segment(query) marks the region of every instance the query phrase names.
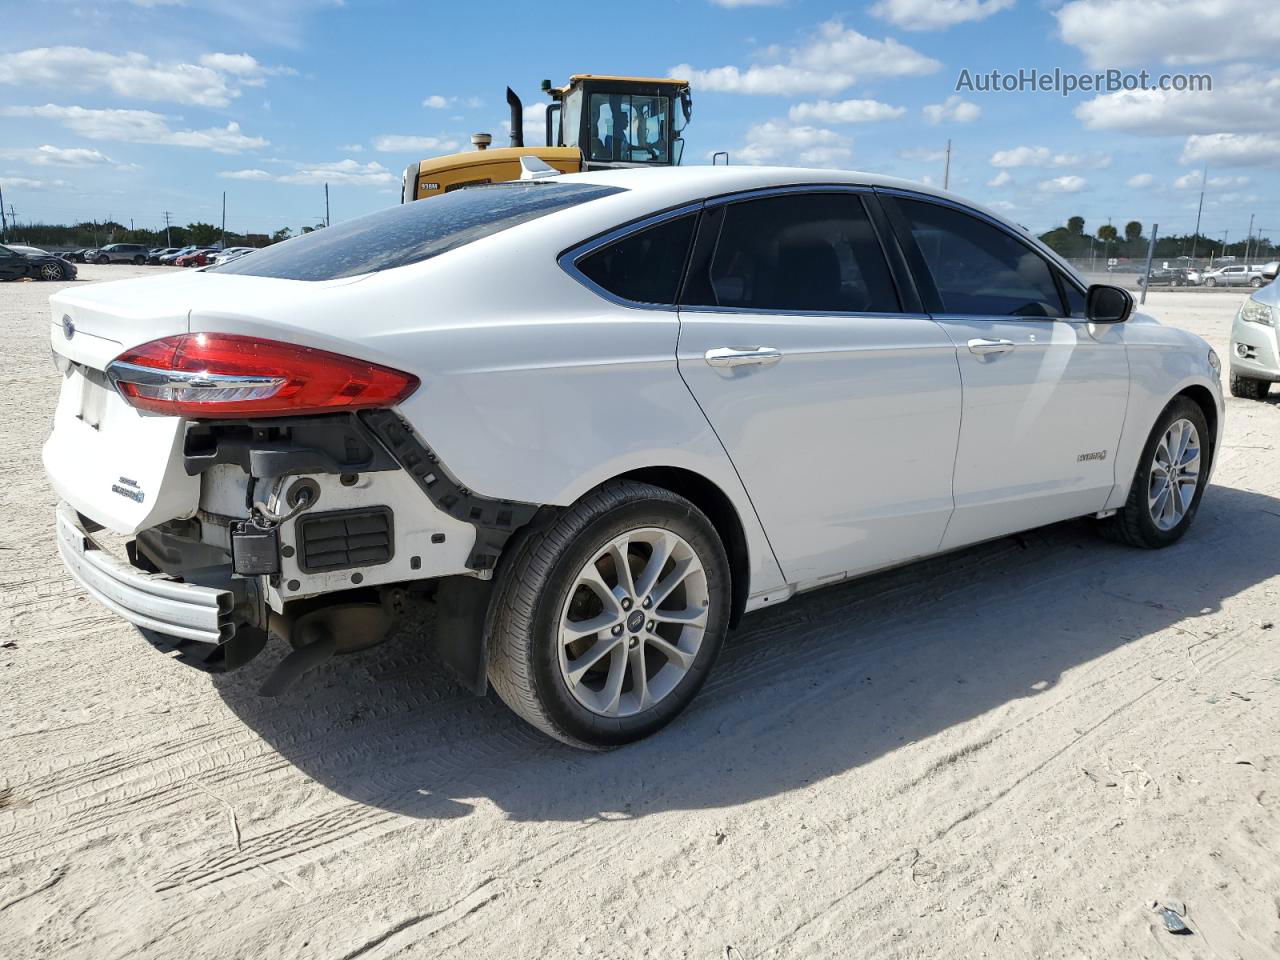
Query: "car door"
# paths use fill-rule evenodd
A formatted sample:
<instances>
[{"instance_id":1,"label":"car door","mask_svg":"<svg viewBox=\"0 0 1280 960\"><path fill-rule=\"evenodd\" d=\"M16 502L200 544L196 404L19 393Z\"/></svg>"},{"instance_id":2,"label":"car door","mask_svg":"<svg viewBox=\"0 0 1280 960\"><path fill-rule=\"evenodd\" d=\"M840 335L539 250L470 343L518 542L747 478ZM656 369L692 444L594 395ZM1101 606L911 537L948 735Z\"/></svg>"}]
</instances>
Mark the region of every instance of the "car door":
<instances>
[{"instance_id":1,"label":"car door","mask_svg":"<svg viewBox=\"0 0 1280 960\"><path fill-rule=\"evenodd\" d=\"M962 422L954 475L955 511L942 545L949 548L1101 510L1115 483L1113 466L1128 397L1129 375L1121 325L1092 325L1083 318L1084 292L1025 238L977 212L930 198L902 194L885 197L885 205L914 269L923 300L957 347L964 396Z\"/></svg>"},{"instance_id":2,"label":"car door","mask_svg":"<svg viewBox=\"0 0 1280 960\"><path fill-rule=\"evenodd\" d=\"M27 272L26 259L6 247L0 246L0 281L12 280L25 276Z\"/></svg>"},{"instance_id":3,"label":"car door","mask_svg":"<svg viewBox=\"0 0 1280 960\"><path fill-rule=\"evenodd\" d=\"M943 330L919 310L904 309L878 230L874 194L853 189L803 188L710 202L703 214L680 301L679 370L738 471L788 581L802 586L936 552L952 510L951 477L959 426L960 387L955 348Z\"/></svg>"}]
</instances>

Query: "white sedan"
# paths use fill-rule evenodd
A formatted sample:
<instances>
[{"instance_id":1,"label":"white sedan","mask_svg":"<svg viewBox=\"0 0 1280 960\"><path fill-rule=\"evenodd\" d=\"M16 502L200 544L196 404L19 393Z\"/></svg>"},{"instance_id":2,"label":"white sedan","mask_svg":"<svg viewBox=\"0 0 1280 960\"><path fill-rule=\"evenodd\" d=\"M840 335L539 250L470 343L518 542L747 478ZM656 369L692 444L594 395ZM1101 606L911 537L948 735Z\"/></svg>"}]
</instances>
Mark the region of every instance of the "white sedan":
<instances>
[{"instance_id":1,"label":"white sedan","mask_svg":"<svg viewBox=\"0 0 1280 960\"><path fill-rule=\"evenodd\" d=\"M1108 535L1139 547L1166 547L1187 532L1208 481L1224 414L1218 358L1203 340L1136 313L1123 289L1087 285L1054 253L997 215L921 185L862 174L788 169L702 167L550 176L468 189L342 223L207 270L72 288L52 296L51 341L65 382L43 461L59 497L58 542L67 567L91 595L140 627L175 638L207 670L233 669L259 653L270 630L294 645L263 687L274 694L324 658L376 644L399 619L433 602L439 658L473 691L491 684L514 711L549 734L578 747L612 747L655 732L686 706L707 677L727 632L744 614L856 575L1071 517L1095 517ZM102 527L133 538L126 557L110 553L93 538Z\"/></svg>"}]
</instances>

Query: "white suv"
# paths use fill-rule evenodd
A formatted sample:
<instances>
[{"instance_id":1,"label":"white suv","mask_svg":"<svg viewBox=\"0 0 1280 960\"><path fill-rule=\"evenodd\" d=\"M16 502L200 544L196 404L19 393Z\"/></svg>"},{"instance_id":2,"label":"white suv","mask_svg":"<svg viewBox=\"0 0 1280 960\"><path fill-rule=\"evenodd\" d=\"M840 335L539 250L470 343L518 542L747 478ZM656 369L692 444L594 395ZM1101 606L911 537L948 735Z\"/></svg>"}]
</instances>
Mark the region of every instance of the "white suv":
<instances>
[{"instance_id":1,"label":"white suv","mask_svg":"<svg viewBox=\"0 0 1280 960\"><path fill-rule=\"evenodd\" d=\"M67 567L92 595L134 624L180 639L187 657L224 671L261 652L269 629L295 646L265 684L273 694L324 657L373 645L421 596L433 602L439 656L465 685L481 693L489 682L518 714L564 742L599 749L654 732L685 707L707 676L726 633L744 614L848 577L1051 522L1093 515L1109 535L1140 547L1164 547L1188 530L1208 480L1224 415L1217 357L1201 339L1135 314L1125 290L1086 284L1044 245L994 214L917 184L847 172L705 167L550 176L453 192L339 224L206 270L69 289L52 297L51 342L65 383L43 461L59 497L58 540ZM132 539L127 558L101 549L93 534L103 526Z\"/></svg>"}]
</instances>

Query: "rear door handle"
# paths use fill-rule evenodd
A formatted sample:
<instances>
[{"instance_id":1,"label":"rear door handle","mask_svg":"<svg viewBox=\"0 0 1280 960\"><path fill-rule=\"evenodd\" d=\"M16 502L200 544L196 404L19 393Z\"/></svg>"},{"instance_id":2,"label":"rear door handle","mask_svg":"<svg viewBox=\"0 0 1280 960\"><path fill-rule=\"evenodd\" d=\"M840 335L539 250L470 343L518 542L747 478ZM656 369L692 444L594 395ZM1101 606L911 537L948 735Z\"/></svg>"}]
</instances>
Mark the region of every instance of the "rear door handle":
<instances>
[{"instance_id":1,"label":"rear door handle","mask_svg":"<svg viewBox=\"0 0 1280 960\"><path fill-rule=\"evenodd\" d=\"M979 339L970 339L967 343L968 348L971 353L982 356L1008 353L1015 349L1015 343L1009 340L999 339L994 340L978 338Z\"/></svg>"},{"instance_id":2,"label":"rear door handle","mask_svg":"<svg viewBox=\"0 0 1280 960\"><path fill-rule=\"evenodd\" d=\"M714 367L733 367L745 365L771 365L778 362L782 357L782 352L774 348L761 346L762 347L724 347L708 350L704 355L705 362Z\"/></svg>"}]
</instances>

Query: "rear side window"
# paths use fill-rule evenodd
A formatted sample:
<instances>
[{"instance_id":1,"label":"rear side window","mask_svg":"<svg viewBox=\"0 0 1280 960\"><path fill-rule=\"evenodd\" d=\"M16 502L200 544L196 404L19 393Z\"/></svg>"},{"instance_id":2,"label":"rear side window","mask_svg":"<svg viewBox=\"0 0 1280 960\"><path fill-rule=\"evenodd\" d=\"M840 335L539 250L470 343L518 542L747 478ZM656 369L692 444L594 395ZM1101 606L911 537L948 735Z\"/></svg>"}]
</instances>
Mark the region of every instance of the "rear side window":
<instances>
[{"instance_id":1,"label":"rear side window","mask_svg":"<svg viewBox=\"0 0 1280 960\"><path fill-rule=\"evenodd\" d=\"M633 233L600 247L576 261L575 266L588 279L615 296L633 302L659 304L674 304L696 221L696 214L687 214Z\"/></svg>"},{"instance_id":2,"label":"rear side window","mask_svg":"<svg viewBox=\"0 0 1280 960\"><path fill-rule=\"evenodd\" d=\"M912 234L923 255L946 313L992 316L1062 317L1064 312L1061 297L1047 262L1028 246L992 224L952 208L928 202L901 199L897 202L908 220Z\"/></svg>"},{"instance_id":3,"label":"rear side window","mask_svg":"<svg viewBox=\"0 0 1280 960\"><path fill-rule=\"evenodd\" d=\"M622 188L585 184L534 182L503 183L465 189L437 197L403 204L319 230L258 251L251 257L244 257L210 268L209 272L312 281L332 280L418 263L522 223L617 192Z\"/></svg>"},{"instance_id":4,"label":"rear side window","mask_svg":"<svg viewBox=\"0 0 1280 960\"><path fill-rule=\"evenodd\" d=\"M850 193L804 194L796 193L731 203L725 210L719 237L704 276L691 277L683 299L684 304L714 307L803 312L899 312L900 305L885 258L860 196Z\"/></svg>"}]
</instances>

